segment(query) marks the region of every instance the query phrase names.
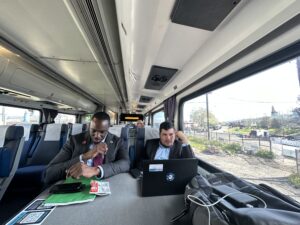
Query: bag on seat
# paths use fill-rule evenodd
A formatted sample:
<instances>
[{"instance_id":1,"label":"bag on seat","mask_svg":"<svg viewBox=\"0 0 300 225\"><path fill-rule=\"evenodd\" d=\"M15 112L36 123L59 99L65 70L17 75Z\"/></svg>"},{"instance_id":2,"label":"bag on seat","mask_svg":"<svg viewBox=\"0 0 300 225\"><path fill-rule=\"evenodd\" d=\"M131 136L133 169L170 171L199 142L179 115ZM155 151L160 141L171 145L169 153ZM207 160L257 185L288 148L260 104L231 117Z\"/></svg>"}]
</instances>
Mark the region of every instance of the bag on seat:
<instances>
[{"instance_id":1,"label":"bag on seat","mask_svg":"<svg viewBox=\"0 0 300 225\"><path fill-rule=\"evenodd\" d=\"M216 173L205 177L201 175L198 175L192 179L186 187L185 195L185 203L186 207L181 214L174 218L173 221L178 221L181 217L186 216L193 225L226 225L230 224L235 225L261 225L299 225L300 217L300 205L291 199L287 199L287 197L282 197L281 194L275 195L267 189L259 185L255 185L240 179L228 173ZM232 201L233 197L229 197L222 198L215 193L216 187L220 185L226 185L227 188L234 191L229 195L234 196L233 192L239 192L243 196L249 196L250 199L257 199L256 204L235 205ZM209 207L199 206L202 205L210 205L215 202L219 200L217 204ZM192 195L192 201L190 200Z\"/></svg>"}]
</instances>

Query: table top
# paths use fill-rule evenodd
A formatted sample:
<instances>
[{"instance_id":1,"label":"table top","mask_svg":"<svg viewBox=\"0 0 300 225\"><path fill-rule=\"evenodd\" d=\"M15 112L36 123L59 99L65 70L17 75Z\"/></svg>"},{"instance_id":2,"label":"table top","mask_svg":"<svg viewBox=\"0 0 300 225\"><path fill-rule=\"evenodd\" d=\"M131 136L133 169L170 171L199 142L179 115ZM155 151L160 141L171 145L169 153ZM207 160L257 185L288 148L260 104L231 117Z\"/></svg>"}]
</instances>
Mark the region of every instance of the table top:
<instances>
[{"instance_id":1,"label":"table top","mask_svg":"<svg viewBox=\"0 0 300 225\"><path fill-rule=\"evenodd\" d=\"M111 195L105 196L97 196L93 202L64 206L58 206L47 218L42 225L51 225L55 224L64 225L81 225L86 224L109 225L148 225L153 224L162 225L166 224L170 225L170 219L179 214L184 207L184 199L183 195L173 195L149 197L141 197L140 190L140 182L126 173L122 173L105 180L110 182ZM48 194L46 190L39 198L44 197ZM182 220L179 224L183 224Z\"/></svg>"}]
</instances>

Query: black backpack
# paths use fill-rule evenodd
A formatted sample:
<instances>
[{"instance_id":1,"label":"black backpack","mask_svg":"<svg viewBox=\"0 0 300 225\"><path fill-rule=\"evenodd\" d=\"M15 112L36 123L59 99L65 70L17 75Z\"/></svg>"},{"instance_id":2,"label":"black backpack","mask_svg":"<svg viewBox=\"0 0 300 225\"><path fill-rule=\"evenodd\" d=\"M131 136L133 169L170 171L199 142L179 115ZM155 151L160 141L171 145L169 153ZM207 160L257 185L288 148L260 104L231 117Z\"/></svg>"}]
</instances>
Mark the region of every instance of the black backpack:
<instances>
[{"instance_id":1,"label":"black backpack","mask_svg":"<svg viewBox=\"0 0 300 225\"><path fill-rule=\"evenodd\" d=\"M180 221L184 216L186 221L189 221L189 224L198 225L208 225L210 219L210 225L285 225L300 225L300 205L294 200L284 196L273 189L265 185L255 185L240 179L228 173L216 173L206 176L198 175L192 179L186 187L185 195L185 203L186 207L181 214L172 219L175 221ZM238 207L227 200L228 197L223 199L217 197L213 190L215 186L225 185L235 190L246 194L250 196L255 196L258 200L256 206L238 206ZM217 201L219 198L220 202L210 207L199 206L199 204L205 205L209 205Z\"/></svg>"}]
</instances>

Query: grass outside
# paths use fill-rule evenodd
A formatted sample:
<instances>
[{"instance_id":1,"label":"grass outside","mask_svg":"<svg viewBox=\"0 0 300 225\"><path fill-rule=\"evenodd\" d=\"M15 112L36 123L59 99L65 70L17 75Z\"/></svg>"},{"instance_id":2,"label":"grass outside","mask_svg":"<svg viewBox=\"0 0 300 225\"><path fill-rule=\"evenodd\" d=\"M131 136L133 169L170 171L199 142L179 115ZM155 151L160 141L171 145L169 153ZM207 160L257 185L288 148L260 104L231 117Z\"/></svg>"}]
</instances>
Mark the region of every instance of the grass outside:
<instances>
[{"instance_id":1,"label":"grass outside","mask_svg":"<svg viewBox=\"0 0 300 225\"><path fill-rule=\"evenodd\" d=\"M228 131L230 133L238 133L244 135L249 135L249 134L252 129L253 128L243 128L241 129L237 127L232 127L234 128L229 128Z\"/></svg>"},{"instance_id":2,"label":"grass outside","mask_svg":"<svg viewBox=\"0 0 300 225\"><path fill-rule=\"evenodd\" d=\"M241 152L242 148L240 144L236 143L228 143L230 144L225 144L224 146L224 150L231 155L233 155L239 152Z\"/></svg>"},{"instance_id":3,"label":"grass outside","mask_svg":"<svg viewBox=\"0 0 300 225\"><path fill-rule=\"evenodd\" d=\"M231 155L235 154L240 151L241 151L241 145L236 143L232 143L226 144L219 141L213 140L210 141L204 138L201 138L193 136L188 136L189 141L191 145L196 153L199 153L206 150L216 152L220 152L224 151L230 154Z\"/></svg>"},{"instance_id":4,"label":"grass outside","mask_svg":"<svg viewBox=\"0 0 300 225\"><path fill-rule=\"evenodd\" d=\"M297 188L300 188L300 175L296 173L292 174L288 177L289 182Z\"/></svg>"},{"instance_id":5,"label":"grass outside","mask_svg":"<svg viewBox=\"0 0 300 225\"><path fill-rule=\"evenodd\" d=\"M274 153L270 151L262 150L260 149L255 155L262 158L270 159L274 159L275 157Z\"/></svg>"},{"instance_id":6,"label":"grass outside","mask_svg":"<svg viewBox=\"0 0 300 225\"><path fill-rule=\"evenodd\" d=\"M203 139L204 141L204 139L193 137L195 136L188 136L188 137L190 144L194 149L197 153L204 151L206 148L206 144L205 146Z\"/></svg>"}]
</instances>

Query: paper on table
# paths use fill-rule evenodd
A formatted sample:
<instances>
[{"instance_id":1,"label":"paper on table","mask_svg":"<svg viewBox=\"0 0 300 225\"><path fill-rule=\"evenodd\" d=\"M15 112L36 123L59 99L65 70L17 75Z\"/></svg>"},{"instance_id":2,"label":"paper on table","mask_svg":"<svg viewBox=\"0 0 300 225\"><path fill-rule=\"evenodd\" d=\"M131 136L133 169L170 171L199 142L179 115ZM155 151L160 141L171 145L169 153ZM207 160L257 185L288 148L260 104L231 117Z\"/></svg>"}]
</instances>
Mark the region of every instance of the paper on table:
<instances>
[{"instance_id":1,"label":"paper on table","mask_svg":"<svg viewBox=\"0 0 300 225\"><path fill-rule=\"evenodd\" d=\"M111 194L109 183L109 182L100 181L92 180L90 183L91 186L90 191L89 193L91 194L95 194L101 196L107 195Z\"/></svg>"}]
</instances>

